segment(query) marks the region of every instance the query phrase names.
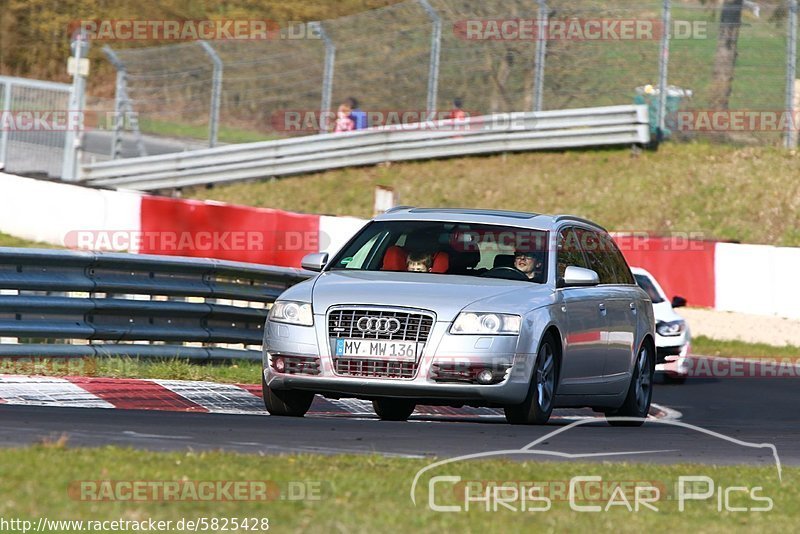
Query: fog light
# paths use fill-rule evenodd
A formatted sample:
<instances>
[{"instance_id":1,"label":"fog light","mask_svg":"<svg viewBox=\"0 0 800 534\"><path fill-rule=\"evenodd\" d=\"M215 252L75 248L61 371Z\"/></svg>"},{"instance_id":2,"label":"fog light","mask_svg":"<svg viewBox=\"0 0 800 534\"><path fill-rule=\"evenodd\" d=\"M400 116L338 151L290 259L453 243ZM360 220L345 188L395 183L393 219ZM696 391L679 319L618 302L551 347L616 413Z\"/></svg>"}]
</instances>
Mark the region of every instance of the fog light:
<instances>
[{"instance_id":1,"label":"fog light","mask_svg":"<svg viewBox=\"0 0 800 534\"><path fill-rule=\"evenodd\" d=\"M493 372L488 369L484 369L477 374L476 379L478 383L483 384L489 384L493 382Z\"/></svg>"},{"instance_id":2,"label":"fog light","mask_svg":"<svg viewBox=\"0 0 800 534\"><path fill-rule=\"evenodd\" d=\"M283 373L285 370L285 362L283 358L281 357L276 357L273 361L273 366L277 372Z\"/></svg>"}]
</instances>

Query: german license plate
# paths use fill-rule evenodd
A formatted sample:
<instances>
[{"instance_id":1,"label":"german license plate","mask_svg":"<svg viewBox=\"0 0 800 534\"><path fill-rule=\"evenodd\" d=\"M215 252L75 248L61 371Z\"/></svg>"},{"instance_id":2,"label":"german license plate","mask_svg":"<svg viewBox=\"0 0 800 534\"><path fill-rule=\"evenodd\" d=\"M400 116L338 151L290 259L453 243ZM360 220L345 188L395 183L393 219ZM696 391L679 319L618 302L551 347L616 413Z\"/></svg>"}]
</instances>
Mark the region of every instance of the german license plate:
<instances>
[{"instance_id":1,"label":"german license plate","mask_svg":"<svg viewBox=\"0 0 800 534\"><path fill-rule=\"evenodd\" d=\"M404 360L415 361L417 357L422 351L424 344L422 343L401 341L388 341L336 338L335 356L340 357L359 357L381 359Z\"/></svg>"}]
</instances>

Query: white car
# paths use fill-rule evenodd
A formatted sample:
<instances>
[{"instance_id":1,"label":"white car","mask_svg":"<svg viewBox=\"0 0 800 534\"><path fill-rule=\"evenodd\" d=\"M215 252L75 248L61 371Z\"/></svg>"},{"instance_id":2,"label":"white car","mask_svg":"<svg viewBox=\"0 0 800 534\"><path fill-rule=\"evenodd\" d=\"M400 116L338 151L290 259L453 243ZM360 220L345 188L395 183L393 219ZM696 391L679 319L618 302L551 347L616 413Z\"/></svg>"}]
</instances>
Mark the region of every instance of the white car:
<instances>
[{"instance_id":1,"label":"white car","mask_svg":"<svg viewBox=\"0 0 800 534\"><path fill-rule=\"evenodd\" d=\"M686 299L677 295L670 301L654 276L643 268L632 267L631 270L639 286L647 292L652 301L656 325L656 371L664 373L665 381L683 384L689 374L689 366L687 360L690 348L691 336L689 327L685 319L675 312L674 308L686 306Z\"/></svg>"}]
</instances>

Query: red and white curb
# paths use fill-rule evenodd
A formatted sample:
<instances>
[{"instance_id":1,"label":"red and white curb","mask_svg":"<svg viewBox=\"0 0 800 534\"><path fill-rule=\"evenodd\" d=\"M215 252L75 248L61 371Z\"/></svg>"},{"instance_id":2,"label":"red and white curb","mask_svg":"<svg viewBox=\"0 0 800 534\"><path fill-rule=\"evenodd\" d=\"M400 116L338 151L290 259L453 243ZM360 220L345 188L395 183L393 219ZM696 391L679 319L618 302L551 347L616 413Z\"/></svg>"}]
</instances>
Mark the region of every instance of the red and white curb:
<instances>
[{"instance_id":1,"label":"red and white curb","mask_svg":"<svg viewBox=\"0 0 800 534\"><path fill-rule=\"evenodd\" d=\"M260 385L238 385L200 381L128 379L80 377L57 377L10 375L0 375L0 404L58 407L150 410L163 411L255 415L268 415L263 404ZM354 399L331 400L316 396L308 415L376 418L370 402ZM501 410L488 408L419 406L413 416L426 419L446 419L503 418ZM567 420L584 419L597 416L588 410L559 410L552 418ZM649 418L664 419L679 419L682 414L668 408L654 404Z\"/></svg>"}]
</instances>

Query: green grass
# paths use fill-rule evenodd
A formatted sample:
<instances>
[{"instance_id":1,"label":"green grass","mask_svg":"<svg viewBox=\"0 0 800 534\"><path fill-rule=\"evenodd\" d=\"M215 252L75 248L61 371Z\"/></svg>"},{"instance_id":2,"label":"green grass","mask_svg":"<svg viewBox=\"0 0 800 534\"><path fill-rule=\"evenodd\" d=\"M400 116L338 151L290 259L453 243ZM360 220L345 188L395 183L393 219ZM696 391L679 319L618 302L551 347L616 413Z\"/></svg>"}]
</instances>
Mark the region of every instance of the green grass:
<instances>
[{"instance_id":1,"label":"green grass","mask_svg":"<svg viewBox=\"0 0 800 534\"><path fill-rule=\"evenodd\" d=\"M207 140L209 135L208 126L201 124L191 124L161 120L146 119L142 118L140 122L141 131L146 134L152 134L170 137L202 139ZM220 125L218 132L218 141L222 143L244 143L265 141L278 138L277 136L253 130Z\"/></svg>"},{"instance_id":2,"label":"green grass","mask_svg":"<svg viewBox=\"0 0 800 534\"><path fill-rule=\"evenodd\" d=\"M199 363L188 360L171 358L157 359L142 359L127 357L108 357L104 358L47 359L5 358L0 360L0 374L22 374L56 376L79 376L120 378L199 380L223 383L260 384L261 361L242 360L213 363ZM800 358L800 347L787 346L779 347L758 343L747 343L739 341L720 341L701 336L692 339L692 353L700 355L726 357L751 357L779 359L784 358Z\"/></svg>"},{"instance_id":3,"label":"green grass","mask_svg":"<svg viewBox=\"0 0 800 534\"><path fill-rule=\"evenodd\" d=\"M32 241L13 236L0 232L0 247L38 248L63 248L55 245Z\"/></svg>"},{"instance_id":4,"label":"green grass","mask_svg":"<svg viewBox=\"0 0 800 534\"><path fill-rule=\"evenodd\" d=\"M387 458L375 456L272 455L263 457L219 452L148 452L117 448L67 449L62 439L41 445L0 451L0 517L36 520L41 517L79 520L148 519L177 521L181 519L267 517L271 532L434 532L609 531L627 532L660 531L728 532L795 530L800 499L800 469L785 469L780 484L774 467L667 466L628 464L537 463L496 460L452 464L424 474L416 492L416 507L410 499L411 482L419 469L430 464L432 460ZM573 513L566 499L553 499L549 512L487 511L474 504L467 513L434 512L427 507L429 476L445 474L461 476L463 480L567 482L574 476L602 476L605 482L623 481L663 488L662 498L656 502L657 512L645 508L633 513L620 506L605 513ZM167 502L80 500L81 481L207 481L264 481L287 497L289 486L314 491L312 499L294 499ZM718 512L716 497L704 502L690 502L681 514L672 489L680 476L708 475L718 487L761 486L760 495L774 500L774 510L764 513ZM435 496L437 504L464 505L449 482ZM738 506L760 505L735 492L731 504ZM598 501L578 503L606 505L607 497ZM268 425L265 419L253 423Z\"/></svg>"},{"instance_id":5,"label":"green grass","mask_svg":"<svg viewBox=\"0 0 800 534\"><path fill-rule=\"evenodd\" d=\"M628 149L619 149L513 154L428 161L339 170L276 180L232 184L186 192L184 196L304 212L371 217L375 185L392 186L399 195L400 203L417 206L498 208L550 213L566 212L588 217L614 231L645 231L663 234L684 232L711 239L800 247L800 182L797 178L798 157L778 148L734 147L702 143L664 144L658 152L645 152L636 156Z\"/></svg>"},{"instance_id":6,"label":"green grass","mask_svg":"<svg viewBox=\"0 0 800 534\"><path fill-rule=\"evenodd\" d=\"M260 384L261 361L242 360L203 364L181 359L143 359L124 357L90 358L0 358L0 374L21 374L59 376L79 376L119 378L199 380L227 383Z\"/></svg>"},{"instance_id":7,"label":"green grass","mask_svg":"<svg viewBox=\"0 0 800 534\"><path fill-rule=\"evenodd\" d=\"M750 357L757 358L785 359L787 358L800 359L800 347L792 346L775 346L762 343L748 343L740 341L722 341L713 339L703 336L699 336L692 339L692 352L698 355L746 358Z\"/></svg>"}]
</instances>

